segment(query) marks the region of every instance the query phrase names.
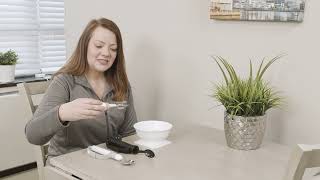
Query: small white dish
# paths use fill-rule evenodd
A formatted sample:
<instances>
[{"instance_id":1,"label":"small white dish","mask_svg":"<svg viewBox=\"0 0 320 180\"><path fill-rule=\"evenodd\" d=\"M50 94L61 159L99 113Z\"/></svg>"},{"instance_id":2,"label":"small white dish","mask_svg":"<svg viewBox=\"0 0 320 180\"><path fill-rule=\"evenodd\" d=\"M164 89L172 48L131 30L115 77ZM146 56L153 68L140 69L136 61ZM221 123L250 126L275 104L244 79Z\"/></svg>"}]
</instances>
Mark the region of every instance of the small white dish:
<instances>
[{"instance_id":1,"label":"small white dish","mask_svg":"<svg viewBox=\"0 0 320 180\"><path fill-rule=\"evenodd\" d=\"M134 143L138 145L142 146L146 148L155 149L162 147L171 143L171 142L167 140L157 141L148 141L141 139L138 140L134 142Z\"/></svg>"},{"instance_id":2,"label":"small white dish","mask_svg":"<svg viewBox=\"0 0 320 180\"><path fill-rule=\"evenodd\" d=\"M137 135L140 139L134 142L136 144L152 149L156 149L169 144L171 143L170 141L166 140L173 126L173 125L167 122L163 121L151 120L147 120L149 121L142 121L135 124L134 125Z\"/></svg>"},{"instance_id":3,"label":"small white dish","mask_svg":"<svg viewBox=\"0 0 320 180\"><path fill-rule=\"evenodd\" d=\"M137 133L137 136L141 138L142 140L147 141L162 141L166 139L168 137L171 130L173 126L169 123L164 121L149 120L147 121L142 121L134 124L134 127Z\"/></svg>"}]
</instances>

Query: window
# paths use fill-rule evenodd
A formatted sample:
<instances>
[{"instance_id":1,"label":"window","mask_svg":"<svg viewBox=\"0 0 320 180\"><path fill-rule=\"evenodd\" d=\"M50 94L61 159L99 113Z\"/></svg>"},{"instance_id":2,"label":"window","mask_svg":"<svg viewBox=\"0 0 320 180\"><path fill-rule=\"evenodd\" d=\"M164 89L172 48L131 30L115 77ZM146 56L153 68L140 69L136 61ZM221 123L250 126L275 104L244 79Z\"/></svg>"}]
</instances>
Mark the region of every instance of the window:
<instances>
[{"instance_id":1,"label":"window","mask_svg":"<svg viewBox=\"0 0 320 180\"><path fill-rule=\"evenodd\" d=\"M3 52L11 49L17 51L19 58L16 68L16 77L32 75L39 73L51 74L60 68L66 62L66 55L64 31L64 0L0 0L0 51Z\"/></svg>"}]
</instances>

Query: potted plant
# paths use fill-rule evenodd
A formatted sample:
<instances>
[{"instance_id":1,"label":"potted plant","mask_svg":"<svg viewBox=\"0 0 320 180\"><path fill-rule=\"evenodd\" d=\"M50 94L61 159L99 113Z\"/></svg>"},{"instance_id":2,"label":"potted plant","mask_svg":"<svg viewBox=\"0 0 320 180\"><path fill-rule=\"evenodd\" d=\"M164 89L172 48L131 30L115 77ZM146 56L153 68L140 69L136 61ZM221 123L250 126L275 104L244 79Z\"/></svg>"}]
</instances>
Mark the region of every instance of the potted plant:
<instances>
[{"instance_id":1,"label":"potted plant","mask_svg":"<svg viewBox=\"0 0 320 180\"><path fill-rule=\"evenodd\" d=\"M4 53L0 52L0 83L3 83L10 82L14 81L15 77L15 64L17 63L18 57L17 53L15 51L11 50L5 52Z\"/></svg>"},{"instance_id":2,"label":"potted plant","mask_svg":"<svg viewBox=\"0 0 320 180\"><path fill-rule=\"evenodd\" d=\"M213 57L215 61L218 65L223 75L225 82L216 86L215 90L212 95L212 96L225 107L224 126L227 145L232 148L242 150L251 150L259 148L262 142L264 136L266 124L266 111L271 108L277 107L281 104L282 98L270 87L268 83L264 81L262 77L271 64L283 56L281 55L273 58L264 65L264 59L260 64L258 71L253 76L253 70L251 60L250 63L250 69L248 78L240 78L234 69L232 65L228 63L225 59L219 56Z\"/></svg>"}]
</instances>

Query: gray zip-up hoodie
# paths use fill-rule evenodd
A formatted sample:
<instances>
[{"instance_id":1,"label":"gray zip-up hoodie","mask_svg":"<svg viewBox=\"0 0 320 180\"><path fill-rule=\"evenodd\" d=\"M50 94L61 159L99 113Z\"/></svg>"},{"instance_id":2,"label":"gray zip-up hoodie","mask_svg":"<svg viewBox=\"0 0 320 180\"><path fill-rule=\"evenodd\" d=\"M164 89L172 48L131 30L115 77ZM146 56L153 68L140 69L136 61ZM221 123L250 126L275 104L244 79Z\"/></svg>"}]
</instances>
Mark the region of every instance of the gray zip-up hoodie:
<instances>
[{"instance_id":1,"label":"gray zip-up hoodie","mask_svg":"<svg viewBox=\"0 0 320 180\"><path fill-rule=\"evenodd\" d=\"M104 102L112 103L113 91L112 87L108 86L106 91L102 99L99 99L84 76L75 76L67 74L58 74L52 81L46 92L33 117L26 125L25 130L26 137L30 143L37 145L43 145L50 141L48 152L48 157L57 156L63 154L93 145L104 143L108 136L119 135L123 137L136 133L132 125L138 121L135 112L131 88L128 89L128 95L127 100L128 106L123 109L112 108L107 110L103 115L94 120L87 120L87 119L71 122L66 125L62 124L58 115L58 110L61 104L69 102L79 98L91 98L100 100Z\"/></svg>"}]
</instances>

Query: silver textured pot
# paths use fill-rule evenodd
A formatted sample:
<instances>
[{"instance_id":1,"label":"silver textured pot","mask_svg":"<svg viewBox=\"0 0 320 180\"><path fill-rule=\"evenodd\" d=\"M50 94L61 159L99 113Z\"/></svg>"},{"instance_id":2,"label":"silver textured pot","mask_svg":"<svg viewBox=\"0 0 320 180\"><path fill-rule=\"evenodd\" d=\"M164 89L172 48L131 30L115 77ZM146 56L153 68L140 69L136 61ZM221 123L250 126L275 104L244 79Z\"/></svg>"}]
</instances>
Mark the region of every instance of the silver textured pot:
<instances>
[{"instance_id":1,"label":"silver textured pot","mask_svg":"<svg viewBox=\"0 0 320 180\"><path fill-rule=\"evenodd\" d=\"M260 146L262 142L264 136L266 125L266 115L262 116L245 117L239 116L232 116L229 114L225 112L224 123L224 127L226 140L228 146L234 149L243 150L251 150L258 149Z\"/></svg>"}]
</instances>

